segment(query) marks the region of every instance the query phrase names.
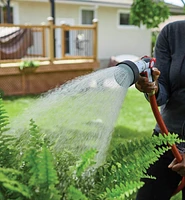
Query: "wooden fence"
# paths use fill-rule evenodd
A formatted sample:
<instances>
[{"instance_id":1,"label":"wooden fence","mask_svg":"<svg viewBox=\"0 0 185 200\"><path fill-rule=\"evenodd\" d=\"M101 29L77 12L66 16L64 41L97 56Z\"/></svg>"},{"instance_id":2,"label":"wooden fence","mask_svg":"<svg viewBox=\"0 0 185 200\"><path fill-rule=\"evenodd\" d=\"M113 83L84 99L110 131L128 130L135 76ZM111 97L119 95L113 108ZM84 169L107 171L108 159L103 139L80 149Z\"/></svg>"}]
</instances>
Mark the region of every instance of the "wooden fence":
<instances>
[{"instance_id":1,"label":"wooden fence","mask_svg":"<svg viewBox=\"0 0 185 200\"><path fill-rule=\"evenodd\" d=\"M87 74L99 68L99 62L97 59L97 23L95 20L92 25L87 26L68 26L66 23L59 26L54 25L52 18L48 18L48 24L40 25L24 25L0 24L0 94L2 90L5 96L16 95L39 94L59 86L68 81L79 76ZM31 68L31 72L28 67L22 70L19 68L21 63L27 62L38 61L40 66L36 68Z\"/></svg>"},{"instance_id":2,"label":"wooden fence","mask_svg":"<svg viewBox=\"0 0 185 200\"><path fill-rule=\"evenodd\" d=\"M34 60L41 61L46 60L51 62L59 60L90 59L97 60L97 21L94 21L92 25L70 26L66 24L58 25L58 26L53 24L53 19L48 17L48 24L42 25L30 25L28 24L24 25L4 24L0 24L0 63L12 63L19 62L23 60Z\"/></svg>"}]
</instances>

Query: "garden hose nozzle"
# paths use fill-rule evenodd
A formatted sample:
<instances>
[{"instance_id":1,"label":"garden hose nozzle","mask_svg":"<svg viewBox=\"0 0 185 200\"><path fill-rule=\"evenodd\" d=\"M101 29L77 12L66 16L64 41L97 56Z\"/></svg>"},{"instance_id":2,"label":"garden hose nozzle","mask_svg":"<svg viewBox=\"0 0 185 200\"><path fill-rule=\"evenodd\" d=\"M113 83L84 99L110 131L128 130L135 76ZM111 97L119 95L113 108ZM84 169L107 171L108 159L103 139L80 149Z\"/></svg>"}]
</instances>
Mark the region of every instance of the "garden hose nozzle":
<instances>
[{"instance_id":1,"label":"garden hose nozzle","mask_svg":"<svg viewBox=\"0 0 185 200\"><path fill-rule=\"evenodd\" d=\"M133 62L129 60L124 60L126 61L121 62L116 65L119 69L120 70L116 70L114 75L115 77L115 79L120 86L123 86L124 81L122 80L124 76L123 77L123 72L124 74L126 69L132 77L132 81L130 84L130 86L137 82L139 75L142 75L148 77L149 81L152 82L152 77L151 70L155 63L155 58L152 58L145 56L144 57L139 60L140 61Z\"/></svg>"}]
</instances>

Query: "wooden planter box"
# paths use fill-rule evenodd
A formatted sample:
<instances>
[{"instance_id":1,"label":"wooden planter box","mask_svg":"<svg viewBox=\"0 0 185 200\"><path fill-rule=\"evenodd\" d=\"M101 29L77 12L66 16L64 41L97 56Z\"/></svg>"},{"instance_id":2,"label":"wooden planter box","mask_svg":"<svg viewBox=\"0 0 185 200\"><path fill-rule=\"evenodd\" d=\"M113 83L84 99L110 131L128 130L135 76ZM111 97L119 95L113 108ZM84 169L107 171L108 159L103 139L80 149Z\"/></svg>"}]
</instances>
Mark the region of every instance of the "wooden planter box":
<instances>
[{"instance_id":1,"label":"wooden planter box","mask_svg":"<svg viewBox=\"0 0 185 200\"><path fill-rule=\"evenodd\" d=\"M74 62L69 63L53 64L48 64L42 65L33 70L30 71L20 70L18 66L16 67L1 67L0 70L0 90L2 90L5 96L16 95L17 95L40 94L45 92L56 87L58 87L63 84L67 81L75 78L79 76L87 74L92 72L96 69L99 68L99 62L95 62L83 61L84 62L72 63ZM26 69L29 70L31 69Z\"/></svg>"}]
</instances>

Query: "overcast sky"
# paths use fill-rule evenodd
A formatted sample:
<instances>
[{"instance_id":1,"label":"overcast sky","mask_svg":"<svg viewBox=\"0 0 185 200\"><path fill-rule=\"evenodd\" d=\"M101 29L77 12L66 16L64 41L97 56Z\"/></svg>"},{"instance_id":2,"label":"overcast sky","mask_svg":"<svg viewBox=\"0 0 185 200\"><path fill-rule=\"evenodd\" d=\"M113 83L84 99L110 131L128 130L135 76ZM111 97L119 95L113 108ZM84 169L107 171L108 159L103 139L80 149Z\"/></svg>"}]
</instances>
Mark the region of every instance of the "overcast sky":
<instances>
[{"instance_id":1,"label":"overcast sky","mask_svg":"<svg viewBox=\"0 0 185 200\"><path fill-rule=\"evenodd\" d=\"M165 2L170 3L181 6L183 6L183 4L181 0L165 0Z\"/></svg>"}]
</instances>

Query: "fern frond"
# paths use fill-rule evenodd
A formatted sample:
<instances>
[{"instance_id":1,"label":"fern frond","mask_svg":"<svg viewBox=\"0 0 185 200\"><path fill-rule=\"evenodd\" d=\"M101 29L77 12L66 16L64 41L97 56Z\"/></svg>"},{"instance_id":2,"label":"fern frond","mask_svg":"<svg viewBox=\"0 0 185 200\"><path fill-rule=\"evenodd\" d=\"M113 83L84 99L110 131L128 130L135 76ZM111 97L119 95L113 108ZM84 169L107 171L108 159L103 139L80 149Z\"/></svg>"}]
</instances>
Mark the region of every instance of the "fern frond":
<instances>
[{"instance_id":1,"label":"fern frond","mask_svg":"<svg viewBox=\"0 0 185 200\"><path fill-rule=\"evenodd\" d=\"M114 185L116 186L112 189L106 188L106 192L105 192L99 196L102 199L110 200L114 199L118 200L122 200L136 192L137 190L138 189L143 186L143 183L141 182L137 182L129 181L123 184L117 185Z\"/></svg>"},{"instance_id":2,"label":"fern frond","mask_svg":"<svg viewBox=\"0 0 185 200\"><path fill-rule=\"evenodd\" d=\"M36 149L38 148L39 149L41 148L44 142L44 135L40 133L40 131L39 127L38 127L33 119L31 119L30 122L30 127L29 132L30 136L29 141L29 145L30 147L34 147Z\"/></svg>"},{"instance_id":3,"label":"fern frond","mask_svg":"<svg viewBox=\"0 0 185 200\"><path fill-rule=\"evenodd\" d=\"M73 186L72 185L68 188L67 199L70 200L88 200L88 199L84 194L83 195L81 191L77 189Z\"/></svg>"},{"instance_id":4,"label":"fern frond","mask_svg":"<svg viewBox=\"0 0 185 200\"><path fill-rule=\"evenodd\" d=\"M87 151L83 154L82 153L81 160L77 161L76 165L75 169L76 167L76 175L79 177L84 171L85 173L85 170L94 164L95 164L94 158L97 153L97 150L93 149L91 149Z\"/></svg>"},{"instance_id":5,"label":"fern frond","mask_svg":"<svg viewBox=\"0 0 185 200\"><path fill-rule=\"evenodd\" d=\"M43 198L46 200L54 199L57 200L61 199L59 193L55 187L55 185L59 182L58 180L57 173L54 166L53 162L53 158L51 153L44 142L44 137L40 132L39 128L38 127L33 120L30 120L30 127L29 131L30 135L30 139L28 142L28 146L27 150L24 154L23 161L25 163L23 169L27 171L28 173L27 181L32 192L32 198L38 199L39 200Z\"/></svg>"},{"instance_id":6,"label":"fern frond","mask_svg":"<svg viewBox=\"0 0 185 200\"><path fill-rule=\"evenodd\" d=\"M5 196L7 193L10 197L14 192L25 197L30 198L30 195L28 187L25 185L24 185L18 181L18 176L22 175L19 171L12 169L6 168L0 168L0 184L1 192L3 189L1 188L6 188L6 192ZM1 194L3 195L2 192Z\"/></svg>"},{"instance_id":7,"label":"fern frond","mask_svg":"<svg viewBox=\"0 0 185 200\"><path fill-rule=\"evenodd\" d=\"M9 125L9 117L7 116L7 112L5 111L3 102L1 98L0 99L0 167L15 167L13 163L14 163L17 152L17 151L14 146L15 138L15 137L6 133L5 132L10 129L9 128L7 125Z\"/></svg>"},{"instance_id":8,"label":"fern frond","mask_svg":"<svg viewBox=\"0 0 185 200\"><path fill-rule=\"evenodd\" d=\"M6 111L5 112L3 101L1 97L0 99L0 134L1 134L8 130L9 128L7 126L9 123L9 118Z\"/></svg>"},{"instance_id":9,"label":"fern frond","mask_svg":"<svg viewBox=\"0 0 185 200\"><path fill-rule=\"evenodd\" d=\"M95 190L97 194L101 194L101 191L105 191L105 186L111 191L110 193L114 191L117 195L117 193L115 189L115 185L117 185L117 190L120 186L127 188L127 184L132 182L135 183L139 183L141 177L156 178L154 177L149 177L146 173L146 171L150 165L157 161L160 156L171 148L166 144L170 143L179 142L175 135L169 135L169 137L160 137L159 141L157 137L146 137L140 140L134 140L130 142L124 143L119 145L119 147L114 150L111 157L106 164L98 168L97 173L95 177L95 181L96 185L94 189L92 189L92 194ZM156 144L163 144L163 145L156 148ZM124 195L123 194L118 195Z\"/></svg>"},{"instance_id":10,"label":"fern frond","mask_svg":"<svg viewBox=\"0 0 185 200\"><path fill-rule=\"evenodd\" d=\"M166 145L171 145L178 144L182 142L183 142L183 140L179 138L180 137L176 134L172 133L168 133L168 135L164 134L165 135L159 134L158 136L154 135L152 138L152 141L154 145L159 145L157 146Z\"/></svg>"},{"instance_id":11,"label":"fern frond","mask_svg":"<svg viewBox=\"0 0 185 200\"><path fill-rule=\"evenodd\" d=\"M39 184L44 184L44 187L48 190L51 185L55 185L58 184L59 181L58 180L57 173L55 169L55 167L53 163L53 158L51 153L46 146L47 145L43 145L42 150L39 154L38 156L39 158L38 166L39 170L39 175L38 180L37 180Z\"/></svg>"},{"instance_id":12,"label":"fern frond","mask_svg":"<svg viewBox=\"0 0 185 200\"><path fill-rule=\"evenodd\" d=\"M62 152L55 154L55 161L59 183L57 188L61 191L62 197L61 199L66 199L67 191L69 187L73 182L74 184L74 178L73 176L77 159L77 156L73 153L68 150L65 150L65 148Z\"/></svg>"}]
</instances>

